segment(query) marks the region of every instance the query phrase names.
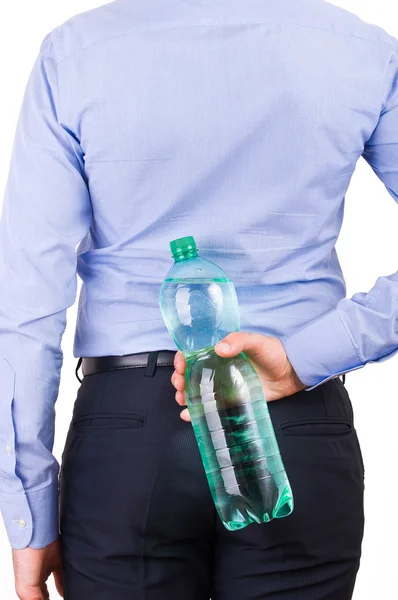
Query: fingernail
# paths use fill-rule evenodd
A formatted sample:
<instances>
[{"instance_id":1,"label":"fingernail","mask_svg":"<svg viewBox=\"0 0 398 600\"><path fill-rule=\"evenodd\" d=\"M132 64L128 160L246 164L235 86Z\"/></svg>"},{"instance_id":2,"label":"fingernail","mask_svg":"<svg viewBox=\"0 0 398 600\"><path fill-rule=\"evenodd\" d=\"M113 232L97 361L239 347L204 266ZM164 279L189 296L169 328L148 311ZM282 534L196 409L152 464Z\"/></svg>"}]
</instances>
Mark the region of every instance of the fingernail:
<instances>
[{"instance_id":1,"label":"fingernail","mask_svg":"<svg viewBox=\"0 0 398 600\"><path fill-rule=\"evenodd\" d=\"M217 349L227 353L231 351L232 348L231 347L228 343L224 342L220 343L219 343L216 345Z\"/></svg>"}]
</instances>

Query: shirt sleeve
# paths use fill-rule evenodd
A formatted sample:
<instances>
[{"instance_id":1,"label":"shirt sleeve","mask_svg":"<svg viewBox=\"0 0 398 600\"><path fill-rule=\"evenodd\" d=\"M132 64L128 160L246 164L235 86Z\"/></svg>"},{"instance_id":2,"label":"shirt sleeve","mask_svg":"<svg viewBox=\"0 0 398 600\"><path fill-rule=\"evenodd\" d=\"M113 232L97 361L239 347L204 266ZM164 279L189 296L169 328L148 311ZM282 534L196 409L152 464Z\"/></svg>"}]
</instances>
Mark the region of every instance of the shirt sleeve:
<instances>
[{"instance_id":1,"label":"shirt sleeve","mask_svg":"<svg viewBox=\"0 0 398 600\"><path fill-rule=\"evenodd\" d=\"M25 547L42 548L58 537L58 481L59 465L52 453L55 422L55 404L58 393L62 361L61 340L66 324L66 309L75 302L77 287L76 262L76 246L90 228L92 213L87 183L84 176L84 161L79 142L62 121L62 108L58 91L58 42L51 33L43 42L27 85L18 122L7 186L0 219L0 508L11 545L18 550Z\"/></svg>"},{"instance_id":2,"label":"shirt sleeve","mask_svg":"<svg viewBox=\"0 0 398 600\"><path fill-rule=\"evenodd\" d=\"M357 293L350 299L344 298L337 305L335 309L282 339L286 353L297 374L303 383L311 389L332 378L359 368L370 362L381 362L398 353L398 272L391 275L378 278L373 288L367 293ZM363 156L386 187L394 200L398 202L398 42L392 38L394 48L387 71L387 90L382 90L381 110L377 126L364 148Z\"/></svg>"}]
</instances>

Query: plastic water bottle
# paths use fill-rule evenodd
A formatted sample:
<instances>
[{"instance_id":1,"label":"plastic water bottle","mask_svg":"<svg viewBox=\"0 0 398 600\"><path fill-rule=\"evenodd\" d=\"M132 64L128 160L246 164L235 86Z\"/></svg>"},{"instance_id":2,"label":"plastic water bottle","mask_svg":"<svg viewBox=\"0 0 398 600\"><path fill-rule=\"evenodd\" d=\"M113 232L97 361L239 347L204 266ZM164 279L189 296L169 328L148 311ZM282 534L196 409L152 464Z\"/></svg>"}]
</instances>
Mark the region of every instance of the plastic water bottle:
<instances>
[{"instance_id":1,"label":"plastic water bottle","mask_svg":"<svg viewBox=\"0 0 398 600\"><path fill-rule=\"evenodd\" d=\"M261 523L289 515L293 509L293 496L280 454L263 389L254 367L244 353L232 358L218 357L213 346L233 331L239 331L240 321L238 302L235 287L223 270L214 263L199 256L193 236L189 236L171 241L170 248L175 261L161 286L159 299L161 312L168 330L178 348L183 351L187 362L186 375L186 401L214 503L224 526L229 530L237 530L251 523Z\"/></svg>"}]
</instances>

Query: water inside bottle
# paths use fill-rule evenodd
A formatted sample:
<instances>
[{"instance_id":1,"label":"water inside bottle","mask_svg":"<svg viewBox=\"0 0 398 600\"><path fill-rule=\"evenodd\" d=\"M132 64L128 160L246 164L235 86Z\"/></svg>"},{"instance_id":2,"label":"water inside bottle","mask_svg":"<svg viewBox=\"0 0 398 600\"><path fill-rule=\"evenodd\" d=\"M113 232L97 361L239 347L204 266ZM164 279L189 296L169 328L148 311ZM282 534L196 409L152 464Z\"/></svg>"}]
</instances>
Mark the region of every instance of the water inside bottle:
<instances>
[{"instance_id":1,"label":"water inside bottle","mask_svg":"<svg viewBox=\"0 0 398 600\"><path fill-rule=\"evenodd\" d=\"M212 496L219 515L225 527L230 530L240 529L251 523L261 523L290 514L293 509L293 498L278 446L261 383L250 360L242 353L232 358L224 358L217 355L213 347L231 332L239 330L240 322L238 300L234 285L217 265L196 255L174 264L162 285L160 293L160 307L166 326L177 347L183 351L187 361L186 376L186 397L193 427ZM200 278L202 271L216 276Z\"/></svg>"}]
</instances>

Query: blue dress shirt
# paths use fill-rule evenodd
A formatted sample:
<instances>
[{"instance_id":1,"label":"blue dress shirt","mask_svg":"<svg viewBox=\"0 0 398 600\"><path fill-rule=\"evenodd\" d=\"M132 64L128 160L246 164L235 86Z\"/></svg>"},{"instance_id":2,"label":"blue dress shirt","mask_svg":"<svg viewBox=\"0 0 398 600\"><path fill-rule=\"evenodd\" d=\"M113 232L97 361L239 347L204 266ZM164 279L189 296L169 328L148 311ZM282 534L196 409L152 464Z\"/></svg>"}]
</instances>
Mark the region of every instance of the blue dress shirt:
<instances>
[{"instance_id":1,"label":"blue dress shirt","mask_svg":"<svg viewBox=\"0 0 398 600\"><path fill-rule=\"evenodd\" d=\"M398 348L398 274L379 278L371 291L348 298L335 247L342 223L345 195L358 159L363 155L396 200L398 196L398 42L385 32L322 0L167 0L119 0L66 22L45 38L28 83L20 115L0 225L0 506L12 547L40 548L52 542L58 535L58 463L52 454L56 403L63 357L60 345L66 322L66 309L75 302L78 274L82 280L74 349L74 356L118 355L160 349L176 349L164 325L158 305L158 290L172 262L168 245L171 239L193 234L202 256L219 264L235 283L240 305L242 330L280 337L299 378L310 388L336 375L391 356Z\"/></svg>"}]
</instances>

